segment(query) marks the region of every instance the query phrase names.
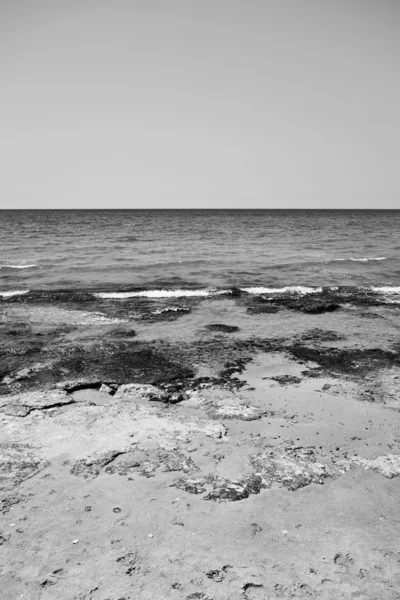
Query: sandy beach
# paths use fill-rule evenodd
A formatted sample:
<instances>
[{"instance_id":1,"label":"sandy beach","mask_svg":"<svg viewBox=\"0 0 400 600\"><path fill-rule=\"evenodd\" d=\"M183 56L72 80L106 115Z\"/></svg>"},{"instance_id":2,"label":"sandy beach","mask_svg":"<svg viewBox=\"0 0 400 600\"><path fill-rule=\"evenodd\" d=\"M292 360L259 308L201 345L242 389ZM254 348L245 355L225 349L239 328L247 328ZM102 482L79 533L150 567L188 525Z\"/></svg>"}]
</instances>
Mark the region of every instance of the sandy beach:
<instances>
[{"instance_id":1,"label":"sandy beach","mask_svg":"<svg viewBox=\"0 0 400 600\"><path fill-rule=\"evenodd\" d=\"M58 325L56 338L48 318L30 315L32 334L41 331L48 343L46 364L15 352L20 343L30 346L26 331L10 334L13 326L3 318L3 333L9 333L8 357L17 361L3 378L0 411L1 473L0 565L3 600L125 600L132 599L239 600L294 598L389 600L400 598L400 551L398 517L400 458L400 367L397 354L386 350L340 346L340 335L322 327L331 312L322 310L318 317L301 315L312 323L318 318L321 326L307 331L288 347L279 339L241 338L232 324L208 323L208 337L185 345L130 340L128 325L116 335L112 324L107 326L114 336L112 352L86 339L85 368L74 374L73 365L83 365L83 343L71 345L71 331ZM186 319L188 335L191 315L158 313L164 335ZM226 300L215 300L206 308L193 308L221 314ZM244 311L249 299L232 298L230 311ZM252 319L266 320L272 316L266 311L246 310ZM17 310L27 310L8 303L3 314L15 320ZM50 349L58 348L58 363ZM314 361L304 359L313 353Z\"/></svg>"}]
</instances>

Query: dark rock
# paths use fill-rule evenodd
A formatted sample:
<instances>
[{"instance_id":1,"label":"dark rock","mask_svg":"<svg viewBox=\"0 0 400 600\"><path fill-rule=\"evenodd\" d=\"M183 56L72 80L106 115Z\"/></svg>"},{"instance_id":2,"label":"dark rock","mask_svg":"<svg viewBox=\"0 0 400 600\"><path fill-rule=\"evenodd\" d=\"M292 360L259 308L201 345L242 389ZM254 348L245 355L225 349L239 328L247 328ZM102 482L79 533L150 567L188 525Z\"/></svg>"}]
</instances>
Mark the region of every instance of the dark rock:
<instances>
[{"instance_id":1,"label":"dark rock","mask_svg":"<svg viewBox=\"0 0 400 600\"><path fill-rule=\"evenodd\" d=\"M392 352L376 348L368 348L364 349L356 348L312 348L298 343L287 347L287 351L296 359L308 362L314 362L321 366L321 374L363 376L381 369L389 369L395 366L400 366L400 355L396 352Z\"/></svg>"},{"instance_id":2,"label":"dark rock","mask_svg":"<svg viewBox=\"0 0 400 600\"><path fill-rule=\"evenodd\" d=\"M277 382L278 383L283 386L290 385L298 384L302 382L301 378L292 375L288 375L284 374L285 375L280 375L274 376L267 378L262 378L265 379L270 379Z\"/></svg>"},{"instance_id":3,"label":"dark rock","mask_svg":"<svg viewBox=\"0 0 400 600\"><path fill-rule=\"evenodd\" d=\"M81 378L76 380L61 381L56 384L56 388L63 390L69 393L71 393L82 390L89 389L100 389L103 383L97 379L91 378Z\"/></svg>"},{"instance_id":4,"label":"dark rock","mask_svg":"<svg viewBox=\"0 0 400 600\"><path fill-rule=\"evenodd\" d=\"M239 331L239 327L235 326L228 325L222 324L208 324L210 325L206 325L206 328L211 331L214 331L226 333L232 333L238 331Z\"/></svg>"},{"instance_id":5,"label":"dark rock","mask_svg":"<svg viewBox=\"0 0 400 600\"><path fill-rule=\"evenodd\" d=\"M182 490L192 494L200 494L206 491L205 485L206 481L205 478L194 479L182 478L173 483L171 487L175 487Z\"/></svg>"},{"instance_id":6,"label":"dark rock","mask_svg":"<svg viewBox=\"0 0 400 600\"><path fill-rule=\"evenodd\" d=\"M131 338L136 336L136 332L134 330L116 329L109 332L107 333L111 336L114 337Z\"/></svg>"},{"instance_id":7,"label":"dark rock","mask_svg":"<svg viewBox=\"0 0 400 600\"><path fill-rule=\"evenodd\" d=\"M329 342L340 341L346 339L345 336L334 331L329 330L325 330L318 328L313 328L300 335L299 338L302 341L311 341L316 343L325 342Z\"/></svg>"},{"instance_id":8,"label":"dark rock","mask_svg":"<svg viewBox=\"0 0 400 600\"><path fill-rule=\"evenodd\" d=\"M238 501L243 499L248 498L249 494L247 487L240 484L240 483L222 479L215 478L214 483L214 488L203 498L204 500L223 501Z\"/></svg>"}]
</instances>

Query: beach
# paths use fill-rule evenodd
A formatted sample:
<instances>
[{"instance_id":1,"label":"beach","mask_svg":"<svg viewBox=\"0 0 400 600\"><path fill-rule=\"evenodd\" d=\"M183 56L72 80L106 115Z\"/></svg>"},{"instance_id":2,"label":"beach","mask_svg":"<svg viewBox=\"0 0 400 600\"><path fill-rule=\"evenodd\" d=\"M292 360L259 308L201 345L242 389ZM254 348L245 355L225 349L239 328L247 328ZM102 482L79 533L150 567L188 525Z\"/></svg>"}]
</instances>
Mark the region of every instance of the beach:
<instances>
[{"instance_id":1,"label":"beach","mask_svg":"<svg viewBox=\"0 0 400 600\"><path fill-rule=\"evenodd\" d=\"M244 291L234 289L218 294L140 293L98 294L62 291L2 295L0 412L1 426L1 489L0 554L2 598L102 600L151 599L220 600L298 598L348 599L391 599L400 598L398 504L400 464L400 367L397 289L318 288Z\"/></svg>"}]
</instances>

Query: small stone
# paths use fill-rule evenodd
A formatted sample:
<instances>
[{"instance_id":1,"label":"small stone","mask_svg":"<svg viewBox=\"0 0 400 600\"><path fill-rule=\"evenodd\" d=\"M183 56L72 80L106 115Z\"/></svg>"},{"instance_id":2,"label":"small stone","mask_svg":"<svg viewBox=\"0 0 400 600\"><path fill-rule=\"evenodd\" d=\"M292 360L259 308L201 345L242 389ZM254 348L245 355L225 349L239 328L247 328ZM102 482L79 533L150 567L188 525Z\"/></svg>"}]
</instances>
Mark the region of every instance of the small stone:
<instances>
[{"instance_id":1,"label":"small stone","mask_svg":"<svg viewBox=\"0 0 400 600\"><path fill-rule=\"evenodd\" d=\"M149 533L148 536L150 538L154 537L153 536L153 534Z\"/></svg>"},{"instance_id":2,"label":"small stone","mask_svg":"<svg viewBox=\"0 0 400 600\"><path fill-rule=\"evenodd\" d=\"M76 539L72 541L72 544L77 544L79 541L79 539Z\"/></svg>"},{"instance_id":3,"label":"small stone","mask_svg":"<svg viewBox=\"0 0 400 600\"><path fill-rule=\"evenodd\" d=\"M99 391L103 393L107 393L107 394L111 395L116 391L113 389L109 386L105 384L102 384Z\"/></svg>"},{"instance_id":4,"label":"small stone","mask_svg":"<svg viewBox=\"0 0 400 600\"><path fill-rule=\"evenodd\" d=\"M113 510L114 513L119 513L121 512L121 508L119 507L114 507Z\"/></svg>"}]
</instances>

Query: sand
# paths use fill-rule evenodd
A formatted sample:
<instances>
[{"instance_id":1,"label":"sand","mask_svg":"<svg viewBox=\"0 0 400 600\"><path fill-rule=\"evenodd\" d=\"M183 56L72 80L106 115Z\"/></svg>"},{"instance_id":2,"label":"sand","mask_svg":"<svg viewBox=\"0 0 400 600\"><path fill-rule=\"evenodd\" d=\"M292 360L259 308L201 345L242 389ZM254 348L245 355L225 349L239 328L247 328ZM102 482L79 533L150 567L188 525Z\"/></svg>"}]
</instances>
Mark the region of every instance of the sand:
<instances>
[{"instance_id":1,"label":"sand","mask_svg":"<svg viewBox=\"0 0 400 600\"><path fill-rule=\"evenodd\" d=\"M240 376L248 383L240 389L230 390L213 385L188 393L183 401L172 405L153 400L155 392L139 385L119 389L114 396L99 390L64 391L62 386L0 398L1 487L0 546L1 600L51 600L269 600L293 598L380 600L400 598L400 534L398 502L400 490L400 395L395 372L383 374L392 391L390 402L361 399L358 387L345 378L297 378L305 367L279 353L259 354Z\"/></svg>"}]
</instances>

